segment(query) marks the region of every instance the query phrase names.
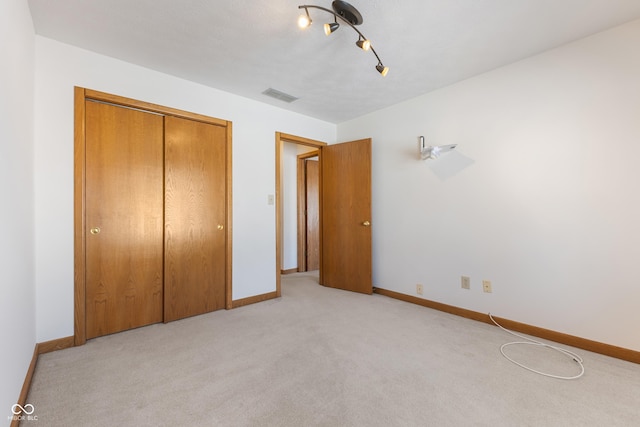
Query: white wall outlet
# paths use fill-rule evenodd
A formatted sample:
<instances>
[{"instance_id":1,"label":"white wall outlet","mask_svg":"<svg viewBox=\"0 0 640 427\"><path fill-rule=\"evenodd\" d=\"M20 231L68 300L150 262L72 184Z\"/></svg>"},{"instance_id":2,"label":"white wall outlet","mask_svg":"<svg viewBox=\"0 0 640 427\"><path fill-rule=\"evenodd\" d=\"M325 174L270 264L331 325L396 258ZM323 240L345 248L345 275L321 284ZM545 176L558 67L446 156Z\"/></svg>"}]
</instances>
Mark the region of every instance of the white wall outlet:
<instances>
[{"instance_id":1,"label":"white wall outlet","mask_svg":"<svg viewBox=\"0 0 640 427\"><path fill-rule=\"evenodd\" d=\"M469 290L470 288L470 278L467 276L461 276L461 288Z\"/></svg>"},{"instance_id":2,"label":"white wall outlet","mask_svg":"<svg viewBox=\"0 0 640 427\"><path fill-rule=\"evenodd\" d=\"M416 287L416 293L419 295L423 295L423 285L421 284L417 284Z\"/></svg>"},{"instance_id":3,"label":"white wall outlet","mask_svg":"<svg viewBox=\"0 0 640 427\"><path fill-rule=\"evenodd\" d=\"M487 280L483 280L482 283L483 287L483 291L486 293L491 293L492 291L492 286L491 281Z\"/></svg>"},{"instance_id":4,"label":"white wall outlet","mask_svg":"<svg viewBox=\"0 0 640 427\"><path fill-rule=\"evenodd\" d=\"M273 194L269 194L267 198L267 204L270 205L274 205L275 199L274 195Z\"/></svg>"}]
</instances>

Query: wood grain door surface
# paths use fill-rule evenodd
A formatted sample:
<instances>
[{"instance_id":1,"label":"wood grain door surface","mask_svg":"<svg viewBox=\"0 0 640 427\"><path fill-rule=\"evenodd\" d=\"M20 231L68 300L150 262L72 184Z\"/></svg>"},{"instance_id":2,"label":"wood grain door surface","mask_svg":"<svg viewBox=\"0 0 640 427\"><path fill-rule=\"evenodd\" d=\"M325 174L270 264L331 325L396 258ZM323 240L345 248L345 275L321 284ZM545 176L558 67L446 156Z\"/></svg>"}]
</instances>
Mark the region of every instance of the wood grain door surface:
<instances>
[{"instance_id":1,"label":"wood grain door surface","mask_svg":"<svg viewBox=\"0 0 640 427\"><path fill-rule=\"evenodd\" d=\"M226 127L181 118L166 116L165 121L165 266L164 276L165 284L164 322L225 308L226 225L225 221L226 215Z\"/></svg>"},{"instance_id":2,"label":"wood grain door surface","mask_svg":"<svg viewBox=\"0 0 640 427\"><path fill-rule=\"evenodd\" d=\"M322 206L322 272L321 276L322 284L326 286L368 294L372 293L371 212L371 138L357 141L331 145L323 147L321 157Z\"/></svg>"},{"instance_id":3,"label":"wood grain door surface","mask_svg":"<svg viewBox=\"0 0 640 427\"><path fill-rule=\"evenodd\" d=\"M319 248L320 244L319 217L319 168L317 160L306 159L305 161L306 175L305 173L306 181L305 185L306 195L305 199L306 203L305 211L306 215L306 271L319 270Z\"/></svg>"},{"instance_id":4,"label":"wood grain door surface","mask_svg":"<svg viewBox=\"0 0 640 427\"><path fill-rule=\"evenodd\" d=\"M86 229L86 337L90 338L162 321L163 287L163 116L117 106L87 101L86 106Z\"/></svg>"}]
</instances>

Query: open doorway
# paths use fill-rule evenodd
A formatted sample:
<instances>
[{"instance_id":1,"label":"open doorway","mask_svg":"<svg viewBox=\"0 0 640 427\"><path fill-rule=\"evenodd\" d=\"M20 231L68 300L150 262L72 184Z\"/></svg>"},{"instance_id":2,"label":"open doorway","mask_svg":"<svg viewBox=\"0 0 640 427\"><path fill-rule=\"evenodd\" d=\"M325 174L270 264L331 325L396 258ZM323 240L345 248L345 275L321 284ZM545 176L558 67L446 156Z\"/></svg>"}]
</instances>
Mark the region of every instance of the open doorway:
<instances>
[{"instance_id":1,"label":"open doorway","mask_svg":"<svg viewBox=\"0 0 640 427\"><path fill-rule=\"evenodd\" d=\"M319 187L318 152L315 148L284 141L283 150L283 166L281 176L282 205L283 209L282 227L282 261L281 274L288 274L319 269Z\"/></svg>"},{"instance_id":2,"label":"open doorway","mask_svg":"<svg viewBox=\"0 0 640 427\"><path fill-rule=\"evenodd\" d=\"M317 149L297 155L296 175L297 211L297 272L303 272L319 270L320 262L320 210L319 206L320 196L319 154ZM287 247L284 247L285 253L287 253Z\"/></svg>"},{"instance_id":3,"label":"open doorway","mask_svg":"<svg viewBox=\"0 0 640 427\"><path fill-rule=\"evenodd\" d=\"M308 159L315 158L317 163L319 151L326 143L292 135L276 132L276 139L276 280L276 290L277 296L281 296L281 274L296 271L308 271L308 264L306 254L309 248L307 240L306 225L301 230L304 215L300 216L300 211L306 209L307 201L299 194L306 185L302 180L306 178L304 173L299 173L300 162L304 162ZM318 231L317 242L312 244L319 257L321 244ZM317 199L317 209L319 218L319 195Z\"/></svg>"}]
</instances>

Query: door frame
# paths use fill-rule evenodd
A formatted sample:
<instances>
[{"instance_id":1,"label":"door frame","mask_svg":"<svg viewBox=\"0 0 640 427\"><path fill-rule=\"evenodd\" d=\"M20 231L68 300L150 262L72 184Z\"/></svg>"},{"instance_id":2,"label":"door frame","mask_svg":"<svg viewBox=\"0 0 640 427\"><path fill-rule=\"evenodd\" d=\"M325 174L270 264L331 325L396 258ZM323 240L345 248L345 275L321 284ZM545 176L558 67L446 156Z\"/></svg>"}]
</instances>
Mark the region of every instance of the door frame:
<instances>
[{"instance_id":1,"label":"door frame","mask_svg":"<svg viewBox=\"0 0 640 427\"><path fill-rule=\"evenodd\" d=\"M226 127L226 193L225 208L226 232L225 301L225 309L232 309L232 128L232 122L194 113L97 91L75 86L74 91L74 346L83 345L86 341L86 265L85 261L86 249L85 196L86 192L85 169L85 102L89 100L117 105L126 108L131 108L153 113L178 117Z\"/></svg>"},{"instance_id":2,"label":"door frame","mask_svg":"<svg viewBox=\"0 0 640 427\"><path fill-rule=\"evenodd\" d=\"M307 205L307 160L311 158L317 157L319 162L319 150L314 150L297 156L297 222L298 226L297 239L297 249L298 271L307 271L307 254L308 250L307 245ZM318 206L320 202L320 194L318 190ZM318 175L321 173L318 167ZM317 184L320 185L320 179Z\"/></svg>"},{"instance_id":3,"label":"door frame","mask_svg":"<svg viewBox=\"0 0 640 427\"><path fill-rule=\"evenodd\" d=\"M275 191L276 217L276 297L281 297L281 274L283 254L283 224L282 175L284 167L283 151L285 142L317 148L318 161L322 162L322 148L328 145L324 142L280 132L276 132L275 138L276 152L276 187ZM320 283L322 283L322 263L320 258ZM322 212L322 197L320 197L319 204L319 211ZM319 193L322 194L321 180L320 185ZM322 239L320 236L320 248L322 244ZM322 227L322 224L320 219L320 231Z\"/></svg>"}]
</instances>

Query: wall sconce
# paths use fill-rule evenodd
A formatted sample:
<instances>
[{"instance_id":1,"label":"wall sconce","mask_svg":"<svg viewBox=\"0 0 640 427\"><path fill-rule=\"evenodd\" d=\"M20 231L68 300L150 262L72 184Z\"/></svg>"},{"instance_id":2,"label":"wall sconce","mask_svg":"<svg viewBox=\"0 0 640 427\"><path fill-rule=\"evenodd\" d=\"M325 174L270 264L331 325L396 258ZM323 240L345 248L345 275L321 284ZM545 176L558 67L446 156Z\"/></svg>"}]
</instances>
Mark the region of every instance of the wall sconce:
<instances>
[{"instance_id":1,"label":"wall sconce","mask_svg":"<svg viewBox=\"0 0 640 427\"><path fill-rule=\"evenodd\" d=\"M440 155L448 152L456 148L457 144L446 145L436 146L426 146L425 136L420 136L420 154L422 160L437 159Z\"/></svg>"}]
</instances>

